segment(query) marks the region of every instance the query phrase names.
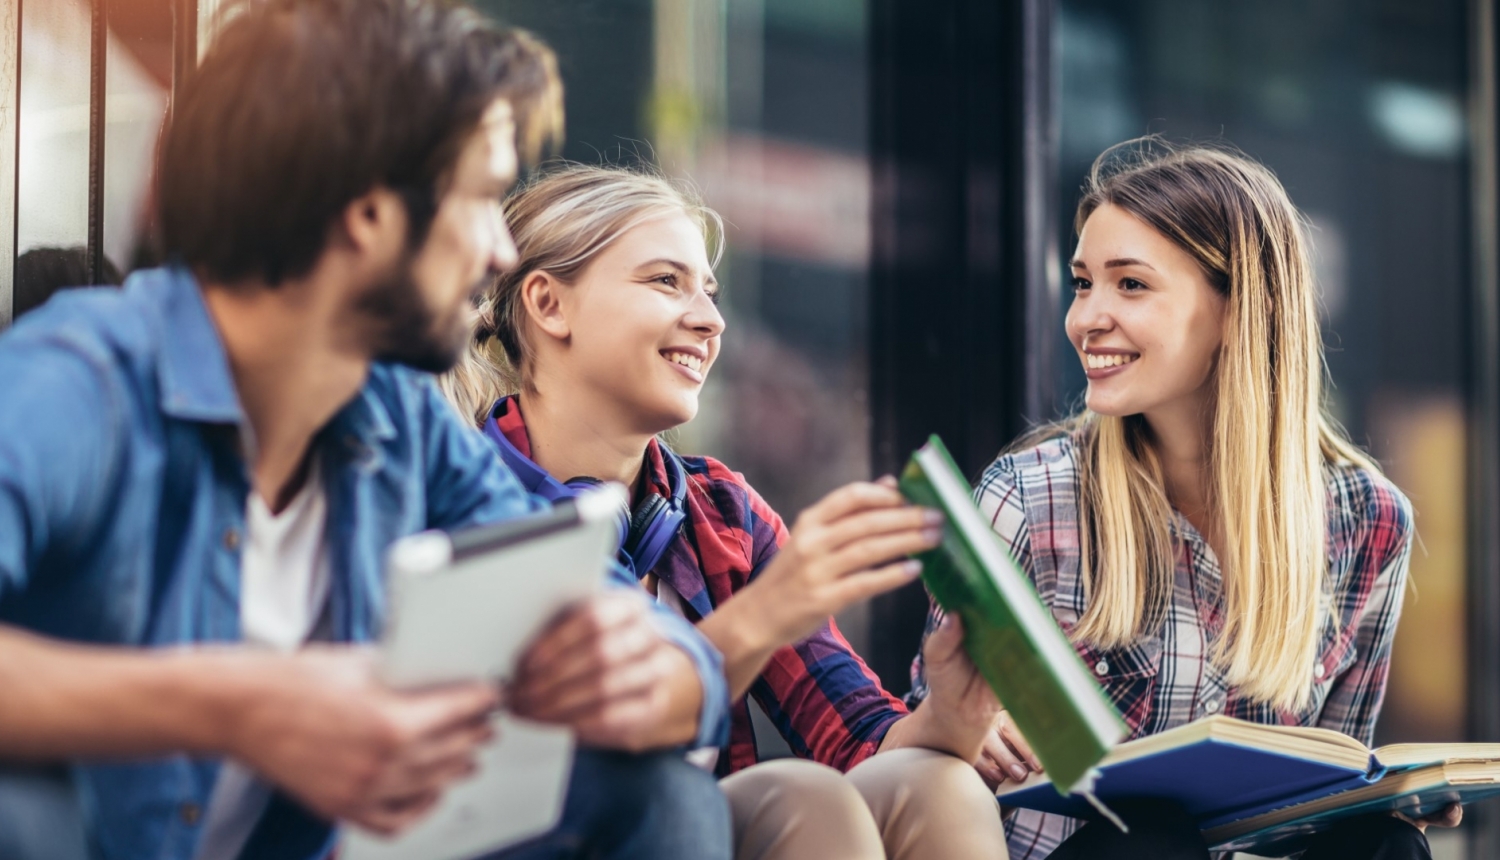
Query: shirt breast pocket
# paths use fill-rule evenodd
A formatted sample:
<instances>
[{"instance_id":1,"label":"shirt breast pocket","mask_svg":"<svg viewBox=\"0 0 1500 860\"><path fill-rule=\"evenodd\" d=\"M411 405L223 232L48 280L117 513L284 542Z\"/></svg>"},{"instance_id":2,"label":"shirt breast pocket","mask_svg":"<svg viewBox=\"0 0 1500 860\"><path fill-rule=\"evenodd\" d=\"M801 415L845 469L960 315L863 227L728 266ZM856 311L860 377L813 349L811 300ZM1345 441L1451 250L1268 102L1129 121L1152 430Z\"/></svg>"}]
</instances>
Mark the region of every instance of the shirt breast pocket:
<instances>
[{"instance_id":1,"label":"shirt breast pocket","mask_svg":"<svg viewBox=\"0 0 1500 860\"><path fill-rule=\"evenodd\" d=\"M1311 693L1308 703L1302 710L1291 715L1299 724L1310 725L1317 722L1333 685L1357 660L1358 650L1354 642L1354 631L1350 629L1327 635L1320 644L1318 654L1310 668L1309 679Z\"/></svg>"},{"instance_id":2,"label":"shirt breast pocket","mask_svg":"<svg viewBox=\"0 0 1500 860\"><path fill-rule=\"evenodd\" d=\"M1161 637L1145 637L1123 648L1101 649L1082 643L1075 643L1075 649L1091 674L1129 726L1133 737L1150 712L1152 698L1159 674L1163 648Z\"/></svg>"}]
</instances>

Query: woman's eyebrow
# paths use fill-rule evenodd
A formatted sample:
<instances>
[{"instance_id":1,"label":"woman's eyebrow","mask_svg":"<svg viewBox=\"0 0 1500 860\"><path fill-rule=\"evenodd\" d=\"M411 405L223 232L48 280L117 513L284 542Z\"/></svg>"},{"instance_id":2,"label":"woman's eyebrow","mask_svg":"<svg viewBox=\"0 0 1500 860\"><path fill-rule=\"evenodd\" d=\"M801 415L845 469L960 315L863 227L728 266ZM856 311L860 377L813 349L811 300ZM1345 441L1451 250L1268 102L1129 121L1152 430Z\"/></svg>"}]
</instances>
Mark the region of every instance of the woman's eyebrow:
<instances>
[{"instance_id":1,"label":"woman's eyebrow","mask_svg":"<svg viewBox=\"0 0 1500 860\"><path fill-rule=\"evenodd\" d=\"M1147 262L1134 258L1118 258L1105 261L1104 268L1114 268L1132 266L1137 266L1155 271L1155 269Z\"/></svg>"}]
</instances>

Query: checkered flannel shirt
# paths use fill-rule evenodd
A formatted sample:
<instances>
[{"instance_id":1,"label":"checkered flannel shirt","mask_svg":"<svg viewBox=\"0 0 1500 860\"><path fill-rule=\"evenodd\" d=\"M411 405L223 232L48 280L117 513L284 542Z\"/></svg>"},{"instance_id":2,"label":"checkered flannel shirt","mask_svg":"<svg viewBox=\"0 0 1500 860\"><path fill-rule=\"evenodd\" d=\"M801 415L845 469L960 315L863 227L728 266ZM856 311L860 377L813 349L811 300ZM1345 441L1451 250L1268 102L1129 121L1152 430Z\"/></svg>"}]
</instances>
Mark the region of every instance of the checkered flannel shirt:
<instances>
[{"instance_id":1,"label":"checkered flannel shirt","mask_svg":"<svg viewBox=\"0 0 1500 860\"><path fill-rule=\"evenodd\" d=\"M1391 649L1407 577L1413 527L1410 502L1382 475L1348 464L1327 467L1327 542L1332 601L1338 624L1325 623L1316 661L1307 668L1311 702L1301 711L1282 710L1244 698L1207 657L1224 628L1220 566L1207 543L1186 519L1177 513L1172 528L1177 561L1173 597L1161 632L1119 650L1101 651L1079 643L1074 646L1128 724L1131 739L1158 733L1219 712L1258 723L1328 727L1370 744L1385 690ZM1064 436L1000 458L985 471L974 499L1065 631L1072 628L1087 608L1080 565L1077 469L1072 438ZM1055 814L1018 809L1005 821L1011 860L1036 860L1047 856L1082 822ZM913 665L913 690L907 701L914 707L927 693L920 652ZM941 619L941 610L933 603L926 626L929 634Z\"/></svg>"},{"instance_id":2,"label":"checkered flannel shirt","mask_svg":"<svg viewBox=\"0 0 1500 860\"><path fill-rule=\"evenodd\" d=\"M883 690L878 678L844 638L832 617L825 625L801 641L776 650L747 693L758 701L794 754L846 771L875 753L891 725L908 713L903 701ZM684 503L686 519L679 534L651 572L681 595L688 620L697 624L760 574L776 555L790 533L780 517L741 475L711 457L680 455L688 485ZM748 702L744 697L732 704L729 743L717 760L716 771L721 777L755 764L759 760ZM661 443L653 438L645 454L644 477L650 490L667 498L672 494ZM500 429L524 456L531 457L531 445L520 409L507 409L498 420Z\"/></svg>"}]
</instances>

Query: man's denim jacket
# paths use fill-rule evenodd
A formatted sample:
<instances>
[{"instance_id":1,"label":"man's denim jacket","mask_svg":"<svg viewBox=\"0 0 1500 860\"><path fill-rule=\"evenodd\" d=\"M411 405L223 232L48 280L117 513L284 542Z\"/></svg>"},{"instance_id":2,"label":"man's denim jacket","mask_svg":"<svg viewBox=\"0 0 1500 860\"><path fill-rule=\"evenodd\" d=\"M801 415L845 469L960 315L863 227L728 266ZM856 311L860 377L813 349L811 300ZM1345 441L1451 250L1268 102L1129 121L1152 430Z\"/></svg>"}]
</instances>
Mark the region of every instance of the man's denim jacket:
<instances>
[{"instance_id":1,"label":"man's denim jacket","mask_svg":"<svg viewBox=\"0 0 1500 860\"><path fill-rule=\"evenodd\" d=\"M68 291L20 321L0 339L0 622L59 639L106 645L161 647L240 640L239 582L248 482L237 439L244 418L222 344L193 277L179 268L133 274L122 290ZM328 499L332 584L328 608L333 640L359 642L377 638L386 608L381 559L391 541L426 529L459 527L522 515L544 503L526 493L479 434L466 428L426 375L401 367L376 364L358 393L314 439ZM128 763L74 762L71 771L97 857L191 860L219 763L180 756ZM715 746L724 741L728 703L720 656L686 621L660 609L660 627L694 659L705 692L698 745ZM304 814L300 832L251 839L280 857L310 856L326 850L331 831ZM615 572L622 586L639 588L622 570Z\"/></svg>"}]
</instances>

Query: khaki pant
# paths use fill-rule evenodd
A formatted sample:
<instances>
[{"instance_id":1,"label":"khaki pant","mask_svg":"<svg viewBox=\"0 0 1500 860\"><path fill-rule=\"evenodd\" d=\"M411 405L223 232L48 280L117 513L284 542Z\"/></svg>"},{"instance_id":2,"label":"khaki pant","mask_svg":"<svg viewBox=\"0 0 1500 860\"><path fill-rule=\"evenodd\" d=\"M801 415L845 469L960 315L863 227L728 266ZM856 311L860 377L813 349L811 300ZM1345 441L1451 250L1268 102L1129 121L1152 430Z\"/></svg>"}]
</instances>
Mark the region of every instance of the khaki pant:
<instances>
[{"instance_id":1,"label":"khaki pant","mask_svg":"<svg viewBox=\"0 0 1500 860\"><path fill-rule=\"evenodd\" d=\"M759 764L724 779L719 783L729 800L734 827L736 860L802 860L806 858L921 860L1004 860L1008 857L997 801L971 766L950 755L914 748L880 753L857 766L846 776L831 768L803 760L785 759Z\"/></svg>"}]
</instances>

